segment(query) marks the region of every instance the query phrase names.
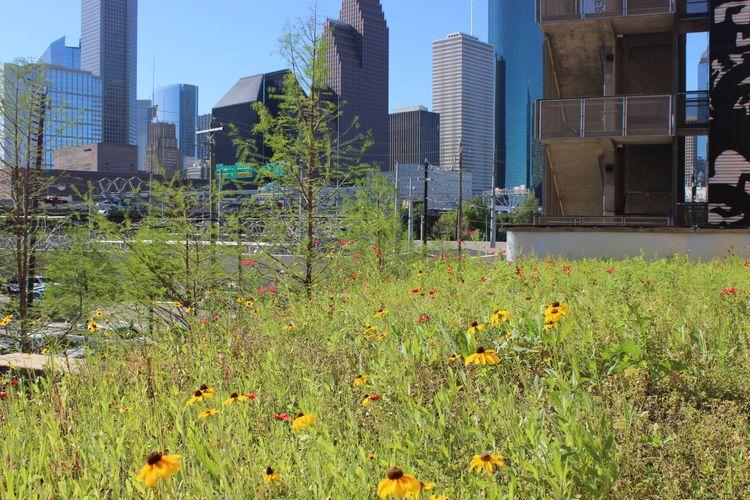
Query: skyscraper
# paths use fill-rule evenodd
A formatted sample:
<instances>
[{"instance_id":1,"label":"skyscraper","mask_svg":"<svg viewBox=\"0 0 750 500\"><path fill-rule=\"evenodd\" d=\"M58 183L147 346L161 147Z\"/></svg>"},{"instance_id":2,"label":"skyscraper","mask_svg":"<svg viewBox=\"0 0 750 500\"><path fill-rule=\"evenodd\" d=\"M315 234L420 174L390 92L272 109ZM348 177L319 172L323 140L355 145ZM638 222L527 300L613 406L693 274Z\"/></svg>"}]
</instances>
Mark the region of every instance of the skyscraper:
<instances>
[{"instance_id":1,"label":"skyscraper","mask_svg":"<svg viewBox=\"0 0 750 500\"><path fill-rule=\"evenodd\" d=\"M138 4L137 0L82 0L81 68L102 79L103 95L103 143L136 144L136 124L137 106L136 102L137 70L137 20Z\"/></svg>"},{"instance_id":2,"label":"skyscraper","mask_svg":"<svg viewBox=\"0 0 750 500\"><path fill-rule=\"evenodd\" d=\"M201 134L196 137L197 159L206 161L210 161L210 138L209 134ZM207 130L210 128L212 120L212 115L210 114L198 115L198 123L197 127L198 131L203 130Z\"/></svg>"},{"instance_id":3,"label":"skyscraper","mask_svg":"<svg viewBox=\"0 0 750 500\"><path fill-rule=\"evenodd\" d=\"M440 114L428 111L425 106L415 106L397 110L390 115L390 155L389 168L393 168L396 163L403 164L416 164L421 165L426 158L432 165L440 165Z\"/></svg>"},{"instance_id":4,"label":"skyscraper","mask_svg":"<svg viewBox=\"0 0 750 500\"><path fill-rule=\"evenodd\" d=\"M154 94L154 103L157 121L175 124L178 143L183 158L196 156L196 138L198 111L198 86L183 84L176 84L157 88Z\"/></svg>"},{"instance_id":5,"label":"skyscraper","mask_svg":"<svg viewBox=\"0 0 750 500\"><path fill-rule=\"evenodd\" d=\"M496 132L495 141L500 187L531 186L540 166L540 146L533 143L533 118L534 102L543 96L543 37L535 18L535 2L528 0L489 0L489 42L494 47L496 62Z\"/></svg>"},{"instance_id":6,"label":"skyscraper","mask_svg":"<svg viewBox=\"0 0 750 500\"><path fill-rule=\"evenodd\" d=\"M80 46L66 46L64 36L51 44L37 62L49 65L55 65L77 70L81 70L80 55Z\"/></svg>"},{"instance_id":7,"label":"skyscraper","mask_svg":"<svg viewBox=\"0 0 750 500\"><path fill-rule=\"evenodd\" d=\"M443 169L458 169L459 142L463 147L463 168L473 174L473 194L479 194L492 188L495 111L495 59L492 47L472 36L461 33L456 33L433 43L433 110L440 114L440 164Z\"/></svg>"},{"instance_id":8,"label":"skyscraper","mask_svg":"<svg viewBox=\"0 0 750 500\"><path fill-rule=\"evenodd\" d=\"M150 127L155 115L155 111L151 100L137 100L137 139L136 141L138 149L138 171L145 171L145 157L149 142L149 135Z\"/></svg>"},{"instance_id":9,"label":"skyscraper","mask_svg":"<svg viewBox=\"0 0 750 500\"><path fill-rule=\"evenodd\" d=\"M176 126L172 123L155 122L151 124L151 131L149 135L149 146L146 153L145 162L145 170L157 174L170 178L181 172L181 156L180 151L177 145Z\"/></svg>"},{"instance_id":10,"label":"skyscraper","mask_svg":"<svg viewBox=\"0 0 750 500\"><path fill-rule=\"evenodd\" d=\"M708 91L709 89L710 64L709 59L709 53L708 48L702 53L699 61L698 70L698 90L703 91Z\"/></svg>"},{"instance_id":11,"label":"skyscraper","mask_svg":"<svg viewBox=\"0 0 750 500\"><path fill-rule=\"evenodd\" d=\"M352 134L366 134L371 131L374 143L364 156L362 161L388 169L389 148L388 144L389 128L388 102L389 82L389 31L380 0L344 0L338 21L328 20L325 26L325 33L331 37L332 45L326 57L329 65L329 83L339 102L341 114L338 125L339 132L343 137L358 117L360 127Z\"/></svg>"}]
</instances>

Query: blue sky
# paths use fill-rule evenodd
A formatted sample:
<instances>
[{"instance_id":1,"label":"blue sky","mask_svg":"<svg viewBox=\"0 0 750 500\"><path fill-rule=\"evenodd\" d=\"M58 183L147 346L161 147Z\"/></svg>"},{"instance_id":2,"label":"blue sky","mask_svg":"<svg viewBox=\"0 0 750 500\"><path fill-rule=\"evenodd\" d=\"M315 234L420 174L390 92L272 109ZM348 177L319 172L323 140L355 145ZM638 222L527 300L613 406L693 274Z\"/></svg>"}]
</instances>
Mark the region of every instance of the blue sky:
<instances>
[{"instance_id":1,"label":"blue sky","mask_svg":"<svg viewBox=\"0 0 750 500\"><path fill-rule=\"evenodd\" d=\"M287 23L307 14L310 0L139 0L139 98L150 98L153 80L157 86L178 83L199 85L200 113L206 113L240 77L285 68L284 60L276 52L277 41ZM469 0L382 0L390 32L390 109L419 104L431 106L431 47L433 41L455 31L469 32L470 27ZM7 62L19 57L38 58L53 40L65 35L69 44L76 44L80 36L80 0L0 0L0 62ZM487 0L475 0L475 34L484 41L487 37ZM318 7L324 16L337 17L342 0L318 0ZM689 68L695 68L702 49L700 43L691 43ZM29 36L32 22L46 35ZM694 82L696 77L695 70L688 72L688 83ZM153 56L157 58L155 76L153 70Z\"/></svg>"}]
</instances>

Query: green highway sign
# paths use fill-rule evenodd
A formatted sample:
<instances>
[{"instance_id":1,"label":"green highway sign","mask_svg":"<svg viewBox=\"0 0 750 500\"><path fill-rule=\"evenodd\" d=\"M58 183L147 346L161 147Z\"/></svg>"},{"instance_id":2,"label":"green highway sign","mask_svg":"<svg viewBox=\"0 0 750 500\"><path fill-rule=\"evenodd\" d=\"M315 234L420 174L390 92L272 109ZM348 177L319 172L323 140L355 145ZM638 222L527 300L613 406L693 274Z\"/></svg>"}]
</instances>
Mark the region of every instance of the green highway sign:
<instances>
[{"instance_id":1,"label":"green highway sign","mask_svg":"<svg viewBox=\"0 0 750 500\"><path fill-rule=\"evenodd\" d=\"M233 165L216 164L216 173L223 179L253 179L257 176L264 176L279 177L284 175L284 168L273 163L263 166L256 166L240 163Z\"/></svg>"}]
</instances>

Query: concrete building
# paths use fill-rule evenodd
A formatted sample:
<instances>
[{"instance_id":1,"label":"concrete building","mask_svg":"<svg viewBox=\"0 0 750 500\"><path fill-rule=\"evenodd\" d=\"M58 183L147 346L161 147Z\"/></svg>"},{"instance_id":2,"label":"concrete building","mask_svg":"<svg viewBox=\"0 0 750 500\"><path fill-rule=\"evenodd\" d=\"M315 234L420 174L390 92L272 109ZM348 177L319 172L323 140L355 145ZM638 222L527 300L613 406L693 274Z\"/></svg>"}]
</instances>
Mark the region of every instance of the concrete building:
<instances>
[{"instance_id":1,"label":"concrete building","mask_svg":"<svg viewBox=\"0 0 750 500\"><path fill-rule=\"evenodd\" d=\"M201 160L210 161L210 136L207 134L201 134L196 137L197 158ZM197 131L207 130L211 127L212 115L210 114L199 115L198 120Z\"/></svg>"},{"instance_id":2,"label":"concrete building","mask_svg":"<svg viewBox=\"0 0 750 500\"><path fill-rule=\"evenodd\" d=\"M149 145L146 153L145 164L145 170L168 178L172 178L181 173L182 165L182 156L178 146L175 124L171 123L155 122L151 124L151 130L149 136Z\"/></svg>"},{"instance_id":3,"label":"concrete building","mask_svg":"<svg viewBox=\"0 0 750 500\"><path fill-rule=\"evenodd\" d=\"M495 59L493 47L472 36L461 33L455 33L433 43L433 111L440 114L440 167L451 170L458 168L459 142L463 148L463 168L465 172L471 172L473 177L473 194L478 195L491 189L494 172L495 80Z\"/></svg>"},{"instance_id":4,"label":"concrete building","mask_svg":"<svg viewBox=\"0 0 750 500\"><path fill-rule=\"evenodd\" d=\"M215 133L215 164L233 165L238 162L237 153L229 127L234 126L240 139L254 141L257 158L248 159L265 164L272 154L260 136L252 131L259 121L258 113L251 107L254 103L261 102L274 113L279 109L272 95L281 91L284 79L289 72L285 69L277 72L256 75L240 79L214 107L212 111L213 122L215 126L225 126L224 132Z\"/></svg>"},{"instance_id":5,"label":"concrete building","mask_svg":"<svg viewBox=\"0 0 750 500\"><path fill-rule=\"evenodd\" d=\"M440 165L440 115L429 111L423 106L414 106L396 110L390 117L389 129L390 135L390 157L389 166L392 170L396 164L423 164L426 158L433 165Z\"/></svg>"},{"instance_id":6,"label":"concrete building","mask_svg":"<svg viewBox=\"0 0 750 500\"><path fill-rule=\"evenodd\" d=\"M137 100L137 132L136 143L138 150L138 167L139 171L145 171L145 159L149 138L150 126L154 119L156 113L151 100Z\"/></svg>"},{"instance_id":7,"label":"concrete building","mask_svg":"<svg viewBox=\"0 0 750 500\"><path fill-rule=\"evenodd\" d=\"M209 179L209 161L197 158L183 157L183 177L186 179Z\"/></svg>"},{"instance_id":8,"label":"concrete building","mask_svg":"<svg viewBox=\"0 0 750 500\"><path fill-rule=\"evenodd\" d=\"M138 0L82 0L82 21L80 62L82 70L91 72L95 76L101 78L103 90L103 142L119 144L136 144L137 93L137 36Z\"/></svg>"},{"instance_id":9,"label":"concrete building","mask_svg":"<svg viewBox=\"0 0 750 500\"><path fill-rule=\"evenodd\" d=\"M69 147L54 151L54 170L96 172L103 173L133 174L138 172L138 151L137 146L103 143Z\"/></svg>"},{"instance_id":10,"label":"concrete building","mask_svg":"<svg viewBox=\"0 0 750 500\"><path fill-rule=\"evenodd\" d=\"M430 210L450 210L456 207L458 203L458 178L459 172L455 170L446 170L436 166L430 166L428 181L428 206ZM424 164L400 164L398 172L398 193L400 201L410 200L416 203L422 203L424 195ZM463 172L462 187L464 200L468 203L471 199L473 178L471 172Z\"/></svg>"},{"instance_id":11,"label":"concrete building","mask_svg":"<svg viewBox=\"0 0 750 500\"><path fill-rule=\"evenodd\" d=\"M338 125L341 140L345 141L353 135L371 133L374 144L365 153L363 161L388 171L389 149L389 117L388 113L389 81L389 31L380 0L343 0L339 20L326 20L324 31L331 38L331 47L326 57L329 65L329 85L335 94L340 107L341 116ZM357 130L352 129L356 120L360 126Z\"/></svg>"},{"instance_id":12,"label":"concrete building","mask_svg":"<svg viewBox=\"0 0 750 500\"><path fill-rule=\"evenodd\" d=\"M523 185L537 187L541 180L542 168L541 144L534 140L533 129L534 102L543 96L543 54L542 31L536 23L534 1L505 0L488 0L489 42L494 47L496 60L495 128L495 152L498 176L498 188L510 188Z\"/></svg>"},{"instance_id":13,"label":"concrete building","mask_svg":"<svg viewBox=\"0 0 750 500\"><path fill-rule=\"evenodd\" d=\"M156 109L156 121L175 124L178 143L183 158L190 157L196 157L197 152L196 143L196 137L198 113L198 86L186 84L176 84L156 88L154 94L154 105Z\"/></svg>"}]
</instances>

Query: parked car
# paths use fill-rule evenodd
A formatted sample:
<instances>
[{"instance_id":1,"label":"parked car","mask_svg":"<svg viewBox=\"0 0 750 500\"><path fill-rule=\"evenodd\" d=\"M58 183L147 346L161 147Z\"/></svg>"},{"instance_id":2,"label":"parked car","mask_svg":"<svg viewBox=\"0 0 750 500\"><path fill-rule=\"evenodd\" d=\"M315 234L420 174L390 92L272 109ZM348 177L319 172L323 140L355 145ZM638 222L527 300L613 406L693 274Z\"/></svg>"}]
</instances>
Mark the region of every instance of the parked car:
<instances>
[{"instance_id":1,"label":"parked car","mask_svg":"<svg viewBox=\"0 0 750 500\"><path fill-rule=\"evenodd\" d=\"M30 290L34 299L40 299L46 288L45 282L43 276L38 275L28 279L28 283L27 290ZM6 289L9 294L16 295L20 293L20 288L18 278L11 278L6 284Z\"/></svg>"}]
</instances>

